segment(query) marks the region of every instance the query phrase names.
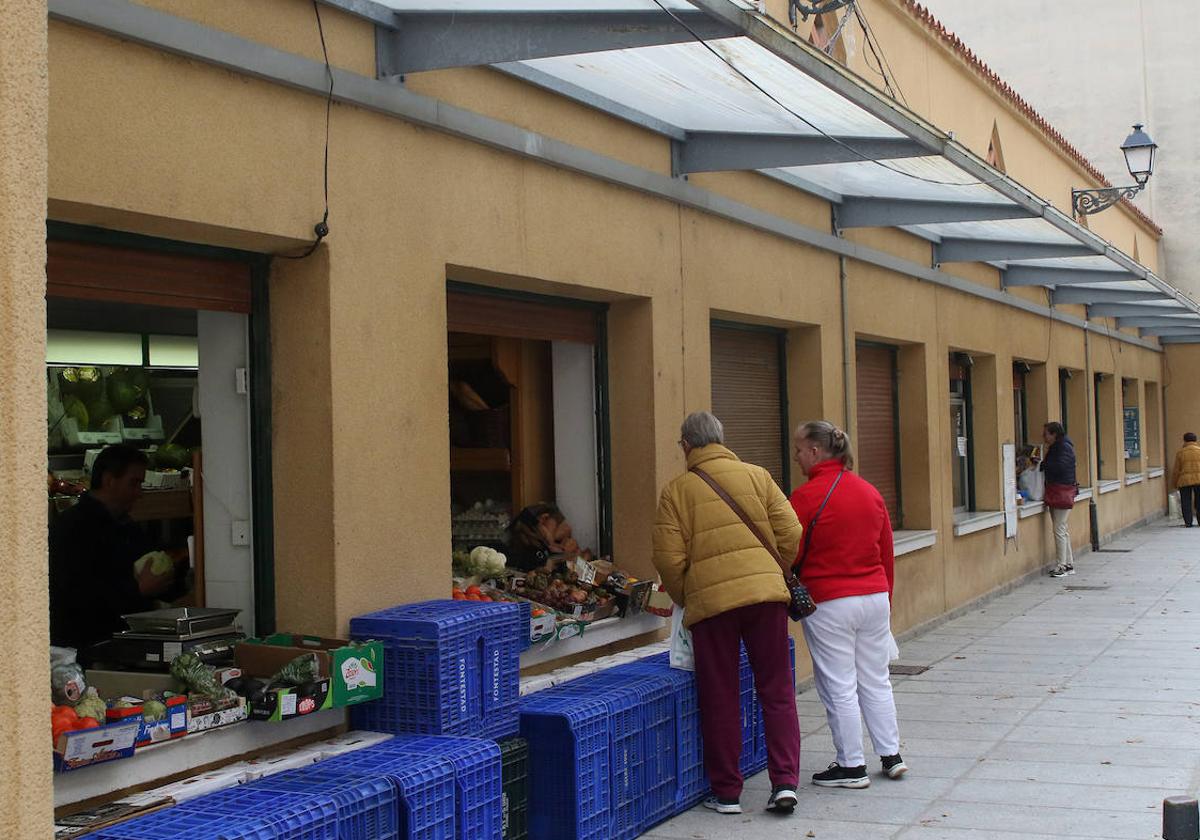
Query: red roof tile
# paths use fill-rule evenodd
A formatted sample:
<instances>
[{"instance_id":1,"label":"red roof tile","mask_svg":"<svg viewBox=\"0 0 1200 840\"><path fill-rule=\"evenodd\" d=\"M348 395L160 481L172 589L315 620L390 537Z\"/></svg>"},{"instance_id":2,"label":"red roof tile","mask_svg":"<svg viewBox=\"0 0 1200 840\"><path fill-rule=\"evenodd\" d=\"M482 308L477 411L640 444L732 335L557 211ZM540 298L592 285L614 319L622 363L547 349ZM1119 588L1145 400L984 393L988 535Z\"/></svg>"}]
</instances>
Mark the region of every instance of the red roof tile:
<instances>
[{"instance_id":1,"label":"red roof tile","mask_svg":"<svg viewBox=\"0 0 1200 840\"><path fill-rule=\"evenodd\" d=\"M1018 93L981 59L956 35L943 24L927 9L915 0L899 0L900 5L935 35L941 42L958 55L981 77L1039 128L1043 134L1057 145L1092 177L1104 187L1112 186L1110 181L1077 149ZM1127 199L1122 199L1122 203L1141 221L1161 236L1163 231L1148 215Z\"/></svg>"}]
</instances>

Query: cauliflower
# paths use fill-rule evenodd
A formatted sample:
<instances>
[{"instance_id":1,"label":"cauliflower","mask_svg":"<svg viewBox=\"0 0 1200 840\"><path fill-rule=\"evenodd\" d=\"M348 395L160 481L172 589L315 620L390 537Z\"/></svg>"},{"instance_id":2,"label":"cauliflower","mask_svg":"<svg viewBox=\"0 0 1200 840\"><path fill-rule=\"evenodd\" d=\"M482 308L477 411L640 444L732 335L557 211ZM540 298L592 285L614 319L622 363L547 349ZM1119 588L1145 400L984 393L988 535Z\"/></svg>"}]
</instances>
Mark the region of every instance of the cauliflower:
<instances>
[{"instance_id":1,"label":"cauliflower","mask_svg":"<svg viewBox=\"0 0 1200 840\"><path fill-rule=\"evenodd\" d=\"M506 568L506 556L488 546L478 546L470 552L470 564L475 574L485 578L492 578L503 574Z\"/></svg>"}]
</instances>

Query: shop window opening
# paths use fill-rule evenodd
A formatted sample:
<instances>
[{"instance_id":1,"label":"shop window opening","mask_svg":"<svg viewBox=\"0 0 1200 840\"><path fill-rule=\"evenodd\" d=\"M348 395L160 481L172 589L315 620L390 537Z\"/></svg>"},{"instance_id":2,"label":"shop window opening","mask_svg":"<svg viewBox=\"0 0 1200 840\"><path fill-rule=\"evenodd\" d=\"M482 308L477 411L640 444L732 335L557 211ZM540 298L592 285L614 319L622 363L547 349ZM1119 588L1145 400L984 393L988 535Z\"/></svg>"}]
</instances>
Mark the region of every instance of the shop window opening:
<instances>
[{"instance_id":1,"label":"shop window opening","mask_svg":"<svg viewBox=\"0 0 1200 840\"><path fill-rule=\"evenodd\" d=\"M900 409L898 379L898 347L860 340L856 344L856 424L858 472L877 488L883 497L894 529L903 528L900 429Z\"/></svg>"},{"instance_id":2,"label":"shop window opening","mask_svg":"<svg viewBox=\"0 0 1200 840\"><path fill-rule=\"evenodd\" d=\"M726 445L743 460L766 468L784 492L790 492L790 439L786 400L786 332L774 328L714 320L710 327L712 410L724 425Z\"/></svg>"},{"instance_id":3,"label":"shop window opening","mask_svg":"<svg viewBox=\"0 0 1200 840\"><path fill-rule=\"evenodd\" d=\"M254 492L251 474L251 266L231 260L191 258L159 244L148 252L75 241L50 240L48 267L46 383L51 637L53 645L77 649L79 663L112 671L166 669L175 654L190 649L213 663L232 662L232 642L256 631ZM206 608L222 615L224 623L212 625L203 640L148 637L122 617L130 613ZM153 273L153 282L141 282L139 270Z\"/></svg>"},{"instance_id":4,"label":"shop window opening","mask_svg":"<svg viewBox=\"0 0 1200 840\"><path fill-rule=\"evenodd\" d=\"M1018 451L1029 444L1029 403L1027 385L1027 378L1031 368L1029 363L1019 361L1013 363L1014 442Z\"/></svg>"},{"instance_id":5,"label":"shop window opening","mask_svg":"<svg viewBox=\"0 0 1200 840\"><path fill-rule=\"evenodd\" d=\"M603 305L492 290L451 282L447 293L450 474L454 598L524 598L535 602L534 614L546 613L546 632L565 639L589 623L630 614L632 585L612 555L608 481L605 328L606 309ZM486 548L505 555L503 568Z\"/></svg>"},{"instance_id":6,"label":"shop window opening","mask_svg":"<svg viewBox=\"0 0 1200 840\"><path fill-rule=\"evenodd\" d=\"M975 510L972 415L971 378L972 358L964 353L950 353L949 400L950 428L950 458L952 470L952 489L953 511L958 514Z\"/></svg>"}]
</instances>

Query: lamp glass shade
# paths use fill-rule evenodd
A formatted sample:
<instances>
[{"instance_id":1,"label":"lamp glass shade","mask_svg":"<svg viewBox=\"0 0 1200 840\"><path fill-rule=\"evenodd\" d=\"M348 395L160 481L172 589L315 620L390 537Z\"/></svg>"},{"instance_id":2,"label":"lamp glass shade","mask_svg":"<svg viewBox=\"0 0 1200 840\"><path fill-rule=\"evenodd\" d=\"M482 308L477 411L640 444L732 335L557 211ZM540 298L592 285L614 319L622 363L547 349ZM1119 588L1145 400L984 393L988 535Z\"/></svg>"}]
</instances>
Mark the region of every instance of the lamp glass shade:
<instances>
[{"instance_id":1,"label":"lamp glass shade","mask_svg":"<svg viewBox=\"0 0 1200 840\"><path fill-rule=\"evenodd\" d=\"M1145 185L1149 178L1153 174L1154 160L1157 146L1153 141L1142 129L1142 125L1136 124L1132 133L1126 139L1121 147L1126 159L1127 167L1131 175L1139 185Z\"/></svg>"}]
</instances>

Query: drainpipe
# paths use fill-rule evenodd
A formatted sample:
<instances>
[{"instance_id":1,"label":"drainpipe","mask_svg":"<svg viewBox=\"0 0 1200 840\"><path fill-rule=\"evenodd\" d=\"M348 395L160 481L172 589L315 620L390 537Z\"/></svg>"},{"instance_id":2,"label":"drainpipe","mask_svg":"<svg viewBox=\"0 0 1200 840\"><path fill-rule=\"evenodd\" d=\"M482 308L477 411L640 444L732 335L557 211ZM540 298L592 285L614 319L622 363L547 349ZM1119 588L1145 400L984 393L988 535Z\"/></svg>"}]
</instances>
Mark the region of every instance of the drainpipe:
<instances>
[{"instance_id":1,"label":"drainpipe","mask_svg":"<svg viewBox=\"0 0 1200 840\"><path fill-rule=\"evenodd\" d=\"M841 325L843 356L843 406L845 430L854 440L854 431L850 428L851 408L850 388L851 380L851 353L853 349L851 332L849 324L848 283L846 267L846 259L845 255L839 255L839 274L841 317Z\"/></svg>"},{"instance_id":2,"label":"drainpipe","mask_svg":"<svg viewBox=\"0 0 1200 840\"><path fill-rule=\"evenodd\" d=\"M1092 454L1097 452L1094 444L1096 431L1095 426L1095 384L1090 361L1090 317L1084 327L1085 363L1085 411L1088 419L1089 439L1089 468L1092 493L1089 502L1089 518L1091 547L1094 552L1100 549L1100 534L1098 520L1098 509L1096 501L1099 492L1098 483L1099 464L1097 455L1097 464L1095 469L1090 469Z\"/></svg>"}]
</instances>

